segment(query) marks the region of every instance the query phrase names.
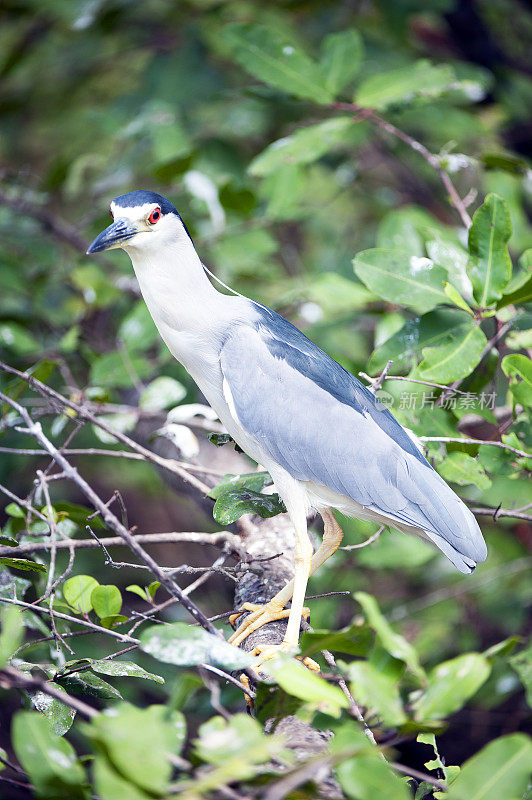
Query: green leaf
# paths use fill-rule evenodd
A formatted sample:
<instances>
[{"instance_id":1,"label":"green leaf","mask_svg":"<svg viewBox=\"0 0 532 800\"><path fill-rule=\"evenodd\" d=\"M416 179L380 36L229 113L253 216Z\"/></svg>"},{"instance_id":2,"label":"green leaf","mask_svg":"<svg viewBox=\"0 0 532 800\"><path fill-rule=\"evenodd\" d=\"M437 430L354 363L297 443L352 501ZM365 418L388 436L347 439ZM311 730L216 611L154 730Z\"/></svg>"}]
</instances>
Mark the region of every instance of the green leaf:
<instances>
[{"instance_id":1,"label":"green leaf","mask_svg":"<svg viewBox=\"0 0 532 800\"><path fill-rule=\"evenodd\" d=\"M17 540L10 537L0 535L0 546L13 547L17 547L19 543L18 542Z\"/></svg>"},{"instance_id":2,"label":"green leaf","mask_svg":"<svg viewBox=\"0 0 532 800\"><path fill-rule=\"evenodd\" d=\"M12 605L4 606L0 611L0 669L3 668L13 654L18 648L22 642L24 629L24 623L21 610L17 606Z\"/></svg>"},{"instance_id":3,"label":"green leaf","mask_svg":"<svg viewBox=\"0 0 532 800\"><path fill-rule=\"evenodd\" d=\"M150 598L152 600L153 600L158 589L161 585L160 581L157 581L157 580L152 582L147 586L145 591Z\"/></svg>"},{"instance_id":4,"label":"green leaf","mask_svg":"<svg viewBox=\"0 0 532 800\"><path fill-rule=\"evenodd\" d=\"M438 96L450 88L456 79L453 68L449 65L433 65L427 60L423 59L405 67L369 76L360 85L355 95L355 104L381 110L393 105L405 104L419 98L430 100Z\"/></svg>"},{"instance_id":5,"label":"green leaf","mask_svg":"<svg viewBox=\"0 0 532 800\"><path fill-rule=\"evenodd\" d=\"M487 679L491 668L487 659L479 653L467 653L440 664L429 674L427 689L413 704L416 720L443 719L462 708L470 697L472 697Z\"/></svg>"},{"instance_id":6,"label":"green leaf","mask_svg":"<svg viewBox=\"0 0 532 800\"><path fill-rule=\"evenodd\" d=\"M314 705L321 712L339 717L340 709L349 707L349 702L343 692L337 687L330 684L317 674L306 667L299 661L281 654L274 659L265 663L264 668L286 692L298 698Z\"/></svg>"},{"instance_id":7,"label":"green leaf","mask_svg":"<svg viewBox=\"0 0 532 800\"><path fill-rule=\"evenodd\" d=\"M85 773L71 744L52 732L48 720L36 712L19 711L14 717L12 727L12 742L17 757L35 788L37 796L47 800L80 800L89 796L83 785L85 781Z\"/></svg>"},{"instance_id":8,"label":"green leaf","mask_svg":"<svg viewBox=\"0 0 532 800\"><path fill-rule=\"evenodd\" d=\"M448 481L463 485L473 484L484 490L491 486L491 481L484 469L477 459L463 452L457 452L448 453L442 462L437 465L438 472Z\"/></svg>"},{"instance_id":9,"label":"green leaf","mask_svg":"<svg viewBox=\"0 0 532 800\"><path fill-rule=\"evenodd\" d=\"M435 735L432 733L420 733L417 737L417 741L420 743L429 745L433 748L434 758L426 762L425 763L425 767L429 770L441 769L445 777L445 780L448 784L455 776L459 772L460 768L456 766L449 766L448 768L442 760L438 751Z\"/></svg>"},{"instance_id":10,"label":"green leaf","mask_svg":"<svg viewBox=\"0 0 532 800\"><path fill-rule=\"evenodd\" d=\"M325 649L336 652L359 656L367 656L373 639L370 629L364 626L355 624L337 631L315 629L311 631L303 631L300 638L300 650L303 655L307 656Z\"/></svg>"},{"instance_id":11,"label":"green leaf","mask_svg":"<svg viewBox=\"0 0 532 800\"><path fill-rule=\"evenodd\" d=\"M166 708L160 705L139 709L128 703L118 703L91 720L90 725L85 725L85 732L107 756L113 768L125 778L151 794L164 794L173 768L166 754L173 751L175 734L166 717Z\"/></svg>"},{"instance_id":12,"label":"green leaf","mask_svg":"<svg viewBox=\"0 0 532 800\"><path fill-rule=\"evenodd\" d=\"M0 557L0 565L8 566L12 568L26 571L41 572L41 573L46 572L46 566L28 559L5 557Z\"/></svg>"},{"instance_id":13,"label":"green leaf","mask_svg":"<svg viewBox=\"0 0 532 800\"><path fill-rule=\"evenodd\" d=\"M248 513L257 514L263 518L267 518L275 516L286 511L284 504L277 494L263 494L246 486L259 484L260 478L260 472L255 475L247 476L236 476L245 482L238 489L238 479L234 483L235 488L226 488L214 487L217 498L213 510L213 517L221 525L225 526L237 520L244 514Z\"/></svg>"},{"instance_id":14,"label":"green leaf","mask_svg":"<svg viewBox=\"0 0 532 800\"><path fill-rule=\"evenodd\" d=\"M513 656L509 659L509 663L519 676L522 683L525 688L526 692L527 701L530 707L532 707L532 642L528 647Z\"/></svg>"},{"instance_id":15,"label":"green leaf","mask_svg":"<svg viewBox=\"0 0 532 800\"><path fill-rule=\"evenodd\" d=\"M406 663L421 682L425 682L426 674L419 662L418 656L413 646L402 636L394 631L382 614L374 597L363 592L358 592L353 596L363 607L368 623L375 631L380 642L384 649L394 657Z\"/></svg>"},{"instance_id":16,"label":"green leaf","mask_svg":"<svg viewBox=\"0 0 532 800\"><path fill-rule=\"evenodd\" d=\"M452 331L465 325L468 331L470 327L469 319L459 309L438 308L423 315L407 321L400 329L383 342L373 353L368 363L370 374L383 369L389 360L393 360L393 373L406 371L417 364L423 347L435 347L447 342L452 335Z\"/></svg>"},{"instance_id":17,"label":"green leaf","mask_svg":"<svg viewBox=\"0 0 532 800\"><path fill-rule=\"evenodd\" d=\"M139 403L140 408L146 411L160 411L177 405L186 395L186 390L178 381L168 376L160 376L152 381L142 392L140 396Z\"/></svg>"},{"instance_id":18,"label":"green leaf","mask_svg":"<svg viewBox=\"0 0 532 800\"><path fill-rule=\"evenodd\" d=\"M453 284L449 283L444 283L444 290L446 294L449 298L453 304L465 311L473 317L474 312L472 310L458 291Z\"/></svg>"},{"instance_id":19,"label":"green leaf","mask_svg":"<svg viewBox=\"0 0 532 800\"><path fill-rule=\"evenodd\" d=\"M224 433L210 433L208 436L208 440L217 447L221 447L227 444L235 443L230 434Z\"/></svg>"},{"instance_id":20,"label":"green leaf","mask_svg":"<svg viewBox=\"0 0 532 800\"><path fill-rule=\"evenodd\" d=\"M66 601L69 605L80 613L89 613L93 607L91 598L93 590L99 585L98 581L90 575L77 575L64 582L63 589L63 595Z\"/></svg>"},{"instance_id":21,"label":"green leaf","mask_svg":"<svg viewBox=\"0 0 532 800\"><path fill-rule=\"evenodd\" d=\"M353 262L355 272L360 279L370 290L383 299L395 304L401 304L422 314L439 304L449 302L443 286L447 278L447 272L428 259L411 255L405 251L375 248L358 253Z\"/></svg>"},{"instance_id":22,"label":"green leaf","mask_svg":"<svg viewBox=\"0 0 532 800\"><path fill-rule=\"evenodd\" d=\"M236 61L258 79L289 94L318 103L329 104L335 96L327 86L319 66L304 53L290 42L275 31L252 24L231 24L222 31L223 39L229 46Z\"/></svg>"},{"instance_id":23,"label":"green leaf","mask_svg":"<svg viewBox=\"0 0 532 800\"><path fill-rule=\"evenodd\" d=\"M165 626L155 625L145 629L140 636L140 648L160 661L181 666L195 666L202 663L233 669L246 668L253 663L252 657L247 653L233 646L221 638L198 627L194 627L182 622L176 622Z\"/></svg>"},{"instance_id":24,"label":"green leaf","mask_svg":"<svg viewBox=\"0 0 532 800\"><path fill-rule=\"evenodd\" d=\"M194 744L195 753L202 761L222 768L224 782L253 777L256 772L252 765L263 763L272 758L286 755L284 744L281 738L274 734L265 735L256 720L245 714L235 714L228 720L216 716L200 726L199 735ZM210 788L218 788L215 782Z\"/></svg>"},{"instance_id":25,"label":"green leaf","mask_svg":"<svg viewBox=\"0 0 532 800\"><path fill-rule=\"evenodd\" d=\"M275 516L287 510L277 494L266 495L251 491L229 490L220 495L213 508L213 518L221 525L225 526L234 522L246 513L257 514L263 518L267 518Z\"/></svg>"},{"instance_id":26,"label":"green leaf","mask_svg":"<svg viewBox=\"0 0 532 800\"><path fill-rule=\"evenodd\" d=\"M468 244L470 255L467 271L473 285L474 297L480 307L484 308L501 298L504 287L509 283L512 271L512 265L507 245L512 233L512 225L507 203L496 194L489 194L482 206L478 208L473 217L473 222L469 232Z\"/></svg>"},{"instance_id":27,"label":"green leaf","mask_svg":"<svg viewBox=\"0 0 532 800\"><path fill-rule=\"evenodd\" d=\"M101 617L100 622L101 626L108 629L111 629L120 624L128 621L128 617L124 615L119 614Z\"/></svg>"},{"instance_id":28,"label":"green leaf","mask_svg":"<svg viewBox=\"0 0 532 800\"><path fill-rule=\"evenodd\" d=\"M529 167L526 161L511 153L496 152L492 153L483 153L479 159L487 169L503 170L515 175L525 175L528 171Z\"/></svg>"},{"instance_id":29,"label":"green leaf","mask_svg":"<svg viewBox=\"0 0 532 800\"><path fill-rule=\"evenodd\" d=\"M25 513L23 509L15 503L11 502L5 507L5 511L8 515L16 518L25 519Z\"/></svg>"},{"instance_id":30,"label":"green leaf","mask_svg":"<svg viewBox=\"0 0 532 800\"><path fill-rule=\"evenodd\" d=\"M530 776L532 760L532 743L529 737L521 733L514 733L497 739L489 743L477 754L465 762L460 772L451 785L446 796L446 800L499 800L522 797L527 788Z\"/></svg>"},{"instance_id":31,"label":"green leaf","mask_svg":"<svg viewBox=\"0 0 532 800\"><path fill-rule=\"evenodd\" d=\"M472 320L448 331L445 343L435 347L426 347L422 349L423 359L415 376L425 380L440 383L449 383L469 375L480 361L487 343L486 337L479 326Z\"/></svg>"},{"instance_id":32,"label":"green leaf","mask_svg":"<svg viewBox=\"0 0 532 800\"><path fill-rule=\"evenodd\" d=\"M56 675L54 680L70 693L74 695L95 697L105 700L111 700L122 699L121 693L113 686L98 676L87 671L84 671L66 676Z\"/></svg>"},{"instance_id":33,"label":"green leaf","mask_svg":"<svg viewBox=\"0 0 532 800\"><path fill-rule=\"evenodd\" d=\"M93 589L90 596L90 602L98 617L102 618L112 616L119 615L122 605L122 598L119 589L113 585L96 585Z\"/></svg>"},{"instance_id":34,"label":"green leaf","mask_svg":"<svg viewBox=\"0 0 532 800\"><path fill-rule=\"evenodd\" d=\"M353 684L351 690L358 703L365 707L368 712L377 714L384 724L391 727L400 726L406 721L406 717L396 681L373 664L367 661L360 660L350 664L348 668L348 675Z\"/></svg>"},{"instance_id":35,"label":"green leaf","mask_svg":"<svg viewBox=\"0 0 532 800\"><path fill-rule=\"evenodd\" d=\"M502 359L501 366L504 373L509 377L510 383L510 390L516 401L526 406L532 406L532 360L526 356L521 354L512 354L506 356Z\"/></svg>"},{"instance_id":36,"label":"green leaf","mask_svg":"<svg viewBox=\"0 0 532 800\"><path fill-rule=\"evenodd\" d=\"M109 352L100 356L93 362L90 372L90 384L94 386L120 388L130 388L134 383L135 378L145 379L150 375L152 368L148 360L138 353L132 353L126 354L119 350Z\"/></svg>"},{"instance_id":37,"label":"green leaf","mask_svg":"<svg viewBox=\"0 0 532 800\"><path fill-rule=\"evenodd\" d=\"M360 139L360 135L351 117L335 117L297 130L292 134L276 141L271 144L250 163L249 171L252 175L263 176L271 174L281 167L288 164L307 164L336 149L346 146Z\"/></svg>"},{"instance_id":38,"label":"green leaf","mask_svg":"<svg viewBox=\"0 0 532 800\"><path fill-rule=\"evenodd\" d=\"M532 275L521 286L514 290L510 291L502 296L501 300L497 304L497 309L499 309L512 304L521 304L530 302L532 299ZM506 288L511 290L511 283Z\"/></svg>"},{"instance_id":39,"label":"green leaf","mask_svg":"<svg viewBox=\"0 0 532 800\"><path fill-rule=\"evenodd\" d=\"M369 752L365 750L355 757L341 763L337 769L338 779L347 796L356 800L376 800L376 798L386 798L386 800L411 800L411 795L405 783L393 773L387 762L378 757L378 752L375 748L375 753Z\"/></svg>"},{"instance_id":40,"label":"green leaf","mask_svg":"<svg viewBox=\"0 0 532 800\"><path fill-rule=\"evenodd\" d=\"M87 658L82 660L88 662L92 670L98 673L116 677L136 677L151 680L163 684L165 680L161 676L148 672L138 665L133 662L113 660Z\"/></svg>"},{"instance_id":41,"label":"green leaf","mask_svg":"<svg viewBox=\"0 0 532 800\"><path fill-rule=\"evenodd\" d=\"M130 585L126 587L126 591L128 591L132 593L134 593L140 597L144 600L147 600L145 590L141 587L138 585Z\"/></svg>"},{"instance_id":42,"label":"green leaf","mask_svg":"<svg viewBox=\"0 0 532 800\"><path fill-rule=\"evenodd\" d=\"M209 497L217 499L228 490L252 490L259 493L266 485L271 485L272 481L268 472L254 472L252 473L244 473L236 475L226 474L219 483L210 490Z\"/></svg>"},{"instance_id":43,"label":"green leaf","mask_svg":"<svg viewBox=\"0 0 532 800\"><path fill-rule=\"evenodd\" d=\"M12 322L0 322L0 348L5 347L19 355L24 355L39 353L40 347L36 340L31 333L19 324Z\"/></svg>"},{"instance_id":44,"label":"green leaf","mask_svg":"<svg viewBox=\"0 0 532 800\"><path fill-rule=\"evenodd\" d=\"M97 753L94 761L93 772L95 789L100 800L141 800L153 800L153 794L147 793L121 775L109 761L103 753L99 754Z\"/></svg>"},{"instance_id":45,"label":"green leaf","mask_svg":"<svg viewBox=\"0 0 532 800\"><path fill-rule=\"evenodd\" d=\"M32 697L31 700L33 707L47 718L52 732L57 736L62 736L69 730L73 723L76 711L62 702L41 691L37 691ZM60 688L59 685L49 681L48 686Z\"/></svg>"},{"instance_id":46,"label":"green leaf","mask_svg":"<svg viewBox=\"0 0 532 800\"><path fill-rule=\"evenodd\" d=\"M353 28L327 35L322 42L319 66L328 88L336 97L348 85L359 72L363 57L363 44L359 32Z\"/></svg>"}]
</instances>

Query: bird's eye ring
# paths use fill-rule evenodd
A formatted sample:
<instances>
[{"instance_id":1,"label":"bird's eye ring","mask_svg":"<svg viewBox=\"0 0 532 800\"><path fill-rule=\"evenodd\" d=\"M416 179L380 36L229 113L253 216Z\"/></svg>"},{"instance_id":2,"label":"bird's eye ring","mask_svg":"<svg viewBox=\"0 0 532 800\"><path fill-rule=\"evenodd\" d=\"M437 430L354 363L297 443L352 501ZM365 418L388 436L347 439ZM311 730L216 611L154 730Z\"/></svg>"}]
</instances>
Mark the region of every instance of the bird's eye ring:
<instances>
[{"instance_id":1,"label":"bird's eye ring","mask_svg":"<svg viewBox=\"0 0 532 800\"><path fill-rule=\"evenodd\" d=\"M157 206L151 213L148 218L148 222L151 224L154 224L160 219L161 215L161 209Z\"/></svg>"}]
</instances>

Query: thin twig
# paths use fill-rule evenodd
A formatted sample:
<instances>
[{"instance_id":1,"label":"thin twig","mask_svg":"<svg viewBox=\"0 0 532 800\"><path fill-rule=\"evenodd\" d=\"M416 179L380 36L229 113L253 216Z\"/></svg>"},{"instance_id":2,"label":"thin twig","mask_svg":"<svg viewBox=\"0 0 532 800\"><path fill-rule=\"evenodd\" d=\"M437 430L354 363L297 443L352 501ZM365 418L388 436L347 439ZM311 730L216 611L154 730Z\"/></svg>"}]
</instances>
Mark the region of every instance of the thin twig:
<instances>
[{"instance_id":1,"label":"thin twig","mask_svg":"<svg viewBox=\"0 0 532 800\"><path fill-rule=\"evenodd\" d=\"M446 385L428 381L415 379L409 377L389 375L385 375L385 380L393 380L414 383L444 390L448 390L452 392L466 396L471 394ZM375 387L384 373L374 378L363 372L359 372L358 375L368 381L372 388Z\"/></svg>"},{"instance_id":2,"label":"thin twig","mask_svg":"<svg viewBox=\"0 0 532 800\"><path fill-rule=\"evenodd\" d=\"M71 696L61 689L44 680L27 674L11 666L7 665L0 671L0 675L12 685L35 691L41 691L55 699L74 709L86 718L91 719L98 715L99 712L84 702L75 697Z\"/></svg>"},{"instance_id":3,"label":"thin twig","mask_svg":"<svg viewBox=\"0 0 532 800\"><path fill-rule=\"evenodd\" d=\"M233 676L216 667L207 664L203 664L202 667L207 670L217 675L227 681L233 684L243 692L253 699L257 694L250 688Z\"/></svg>"},{"instance_id":4,"label":"thin twig","mask_svg":"<svg viewBox=\"0 0 532 800\"><path fill-rule=\"evenodd\" d=\"M108 629L82 618L78 618L54 610L54 615L56 619L62 619L70 623L82 626L89 629L93 632L110 636L124 642L128 642L132 644L139 644L139 640L134 638L127 634L121 633L113 629ZM11 605L15 605L33 612L44 614L50 616L50 610L39 606L33 605L17 599L12 598L0 597L0 603L6 603Z\"/></svg>"},{"instance_id":5,"label":"thin twig","mask_svg":"<svg viewBox=\"0 0 532 800\"><path fill-rule=\"evenodd\" d=\"M447 792L447 785L443 782L415 769L396 762L389 762L389 764L392 768L401 773L414 778L418 780L426 782L437 788L440 791Z\"/></svg>"},{"instance_id":6,"label":"thin twig","mask_svg":"<svg viewBox=\"0 0 532 800\"><path fill-rule=\"evenodd\" d=\"M172 532L148 534L137 534L132 537L137 541L149 544L174 543L189 543L219 547L227 545L234 551L238 553L242 548L242 543L238 536L226 531L222 531L211 534L199 532ZM96 541L89 539L73 539L66 541L58 541L56 545L57 550L68 549L71 545L74 550L96 548L100 546L99 542L103 542L107 548L114 546L128 546L122 537L109 537ZM48 542L31 542L22 544L16 547L0 546L0 556L18 556L24 554L46 551L50 550Z\"/></svg>"},{"instance_id":7,"label":"thin twig","mask_svg":"<svg viewBox=\"0 0 532 800\"><path fill-rule=\"evenodd\" d=\"M489 440L482 440L471 438L448 437L419 436L420 441L427 442L440 442L445 443L450 442L463 444L484 445L496 447L507 450L514 453L519 456L532 459L532 453L528 453L513 447L502 442Z\"/></svg>"},{"instance_id":8,"label":"thin twig","mask_svg":"<svg viewBox=\"0 0 532 800\"><path fill-rule=\"evenodd\" d=\"M139 453L120 450L113 450L101 448L69 448L61 450L65 456L92 456L111 457L142 461L148 460L145 456ZM205 466L193 464L177 460L173 462L183 469L191 472L222 477L226 475L227 471L217 469L213 469ZM0 447L0 453L12 454L26 456L50 456L44 449L30 448Z\"/></svg>"},{"instance_id":9,"label":"thin twig","mask_svg":"<svg viewBox=\"0 0 532 800\"><path fill-rule=\"evenodd\" d=\"M59 652L59 646L62 645L68 650L71 655L74 655L74 651L70 647L61 634L57 631L57 628L55 622L55 613L53 607L53 602L54 596L53 591L49 597L49 604L50 618L53 637L56 643Z\"/></svg>"},{"instance_id":10,"label":"thin twig","mask_svg":"<svg viewBox=\"0 0 532 800\"><path fill-rule=\"evenodd\" d=\"M64 406L73 410L82 418L90 422L108 433L141 455L147 460L177 475L207 496L210 491L210 487L182 468L175 460L161 457L139 444L123 433L115 429L79 404L68 399L28 373L19 371L0 360L0 368L26 381L29 385L40 393L52 398ZM27 414L24 408L17 403L19 412L23 417L22 410ZM11 399L4 395L5 401L12 405ZM45 447L48 453L51 452Z\"/></svg>"},{"instance_id":11,"label":"thin twig","mask_svg":"<svg viewBox=\"0 0 532 800\"><path fill-rule=\"evenodd\" d=\"M349 551L363 548L371 544L379 538L382 533L386 528L384 524L373 534L369 538L362 542L358 544L353 545L349 545L338 548L344 551Z\"/></svg>"},{"instance_id":12,"label":"thin twig","mask_svg":"<svg viewBox=\"0 0 532 800\"><path fill-rule=\"evenodd\" d=\"M532 522L532 515L523 513L517 510L505 509L499 507L495 508L485 507L480 506L478 507L470 507L470 511L474 514L480 516L492 516L495 522L499 517L503 517L523 520Z\"/></svg>"},{"instance_id":13,"label":"thin twig","mask_svg":"<svg viewBox=\"0 0 532 800\"><path fill-rule=\"evenodd\" d=\"M363 727L365 734L374 746L378 746L373 733L365 721L362 709L353 697L343 677L339 676L338 684L349 702L349 713L360 722ZM335 672L337 668L335 659L332 653L327 650L322 650L321 652L328 666ZM306 631L313 631L312 627L306 620L301 619L301 627Z\"/></svg>"},{"instance_id":14,"label":"thin twig","mask_svg":"<svg viewBox=\"0 0 532 800\"><path fill-rule=\"evenodd\" d=\"M50 528L50 523L47 517L36 509L27 501L19 497L13 493L6 487L0 484L0 491L6 495L18 505L27 509L30 514L35 516L41 520L47 523Z\"/></svg>"},{"instance_id":15,"label":"thin twig","mask_svg":"<svg viewBox=\"0 0 532 800\"><path fill-rule=\"evenodd\" d=\"M178 598L183 606L197 622L209 632L223 639L221 632L216 629L209 620L190 598L184 594L180 587L162 570L154 559L143 548L127 529L110 510L87 482L45 435L39 422L34 422L28 411L17 402L0 392L0 398L20 414L26 425L26 429L19 429L21 433L25 432L34 437L49 453L57 463L69 476L92 504L95 509L100 511L103 520L107 526L124 539L131 549L150 569L155 576L170 594Z\"/></svg>"},{"instance_id":16,"label":"thin twig","mask_svg":"<svg viewBox=\"0 0 532 800\"><path fill-rule=\"evenodd\" d=\"M373 110L350 103L339 103L332 104L335 109L352 112L355 116L356 121L366 119L401 141L424 158L437 173L449 196L450 202L458 213L463 224L466 229L471 228L472 220L463 201L460 197L448 174L443 168L438 157L431 152L426 146L377 114Z\"/></svg>"}]
</instances>

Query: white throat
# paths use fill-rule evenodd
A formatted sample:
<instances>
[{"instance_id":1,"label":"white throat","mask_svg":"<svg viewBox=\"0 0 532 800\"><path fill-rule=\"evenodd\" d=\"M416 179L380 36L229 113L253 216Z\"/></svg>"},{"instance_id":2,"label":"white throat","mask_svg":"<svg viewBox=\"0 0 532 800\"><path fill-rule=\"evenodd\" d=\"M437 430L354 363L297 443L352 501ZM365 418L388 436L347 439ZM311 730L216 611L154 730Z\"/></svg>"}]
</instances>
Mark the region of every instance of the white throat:
<instances>
[{"instance_id":1,"label":"white throat","mask_svg":"<svg viewBox=\"0 0 532 800\"><path fill-rule=\"evenodd\" d=\"M209 386L219 381L220 370L217 357L227 327L242 317L242 303L249 303L244 298L228 296L220 293L212 286L190 239L183 229L182 235L170 237L158 243L157 248L147 245L140 247L130 246L124 248L130 257L145 301L157 328L172 354L184 365L206 395L210 394Z\"/></svg>"}]
</instances>

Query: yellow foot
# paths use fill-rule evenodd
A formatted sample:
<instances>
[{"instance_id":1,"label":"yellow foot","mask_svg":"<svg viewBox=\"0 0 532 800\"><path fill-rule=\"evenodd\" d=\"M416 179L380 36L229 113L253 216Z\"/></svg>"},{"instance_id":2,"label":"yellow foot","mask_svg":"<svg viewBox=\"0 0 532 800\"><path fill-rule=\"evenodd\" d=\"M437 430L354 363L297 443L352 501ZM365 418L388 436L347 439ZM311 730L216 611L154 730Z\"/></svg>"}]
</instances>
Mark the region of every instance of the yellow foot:
<instances>
[{"instance_id":1,"label":"yellow foot","mask_svg":"<svg viewBox=\"0 0 532 800\"><path fill-rule=\"evenodd\" d=\"M265 605L245 603L239 611L229 617L230 624L234 624L237 618L247 611L251 612L237 629L231 636L228 641L235 646L239 646L244 639L251 633L257 630L267 623L288 618L290 610L270 602ZM303 608L303 618L308 619L311 611L307 608Z\"/></svg>"},{"instance_id":2,"label":"yellow foot","mask_svg":"<svg viewBox=\"0 0 532 800\"><path fill-rule=\"evenodd\" d=\"M260 645L256 647L251 651L251 655L260 657L251 667L259 676L263 670L262 668L265 663L275 658L282 652L289 652L295 648L291 645L284 642L282 644L274 645ZM319 672L320 668L318 664L307 656L306 658L297 658L308 668L314 672Z\"/></svg>"}]
</instances>

